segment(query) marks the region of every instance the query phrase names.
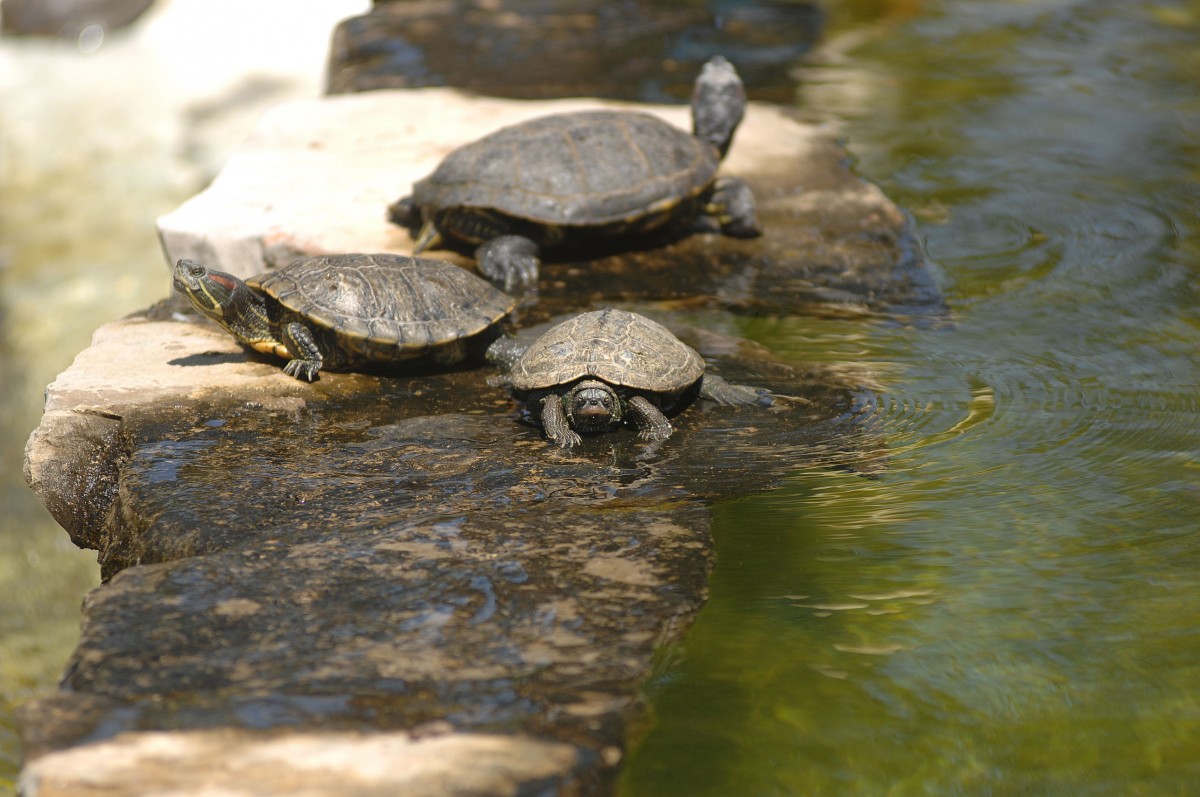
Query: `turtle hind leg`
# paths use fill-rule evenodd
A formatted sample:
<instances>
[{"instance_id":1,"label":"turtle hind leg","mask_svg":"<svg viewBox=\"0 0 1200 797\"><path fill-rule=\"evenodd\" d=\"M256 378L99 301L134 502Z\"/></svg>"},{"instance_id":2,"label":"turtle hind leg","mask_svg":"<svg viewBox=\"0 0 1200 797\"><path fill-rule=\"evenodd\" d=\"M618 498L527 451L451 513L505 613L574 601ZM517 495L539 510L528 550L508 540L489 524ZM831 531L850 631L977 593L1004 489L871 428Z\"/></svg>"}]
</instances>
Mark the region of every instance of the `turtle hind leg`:
<instances>
[{"instance_id":1,"label":"turtle hind leg","mask_svg":"<svg viewBox=\"0 0 1200 797\"><path fill-rule=\"evenodd\" d=\"M749 405L770 406L774 401L770 392L764 389L729 383L718 375L707 373L702 376L699 392L699 396L722 405Z\"/></svg>"},{"instance_id":2,"label":"turtle hind leg","mask_svg":"<svg viewBox=\"0 0 1200 797\"><path fill-rule=\"evenodd\" d=\"M496 366L503 372L508 372L519 358L530 347L530 341L519 339L510 335L502 335L488 346L484 355L487 362Z\"/></svg>"},{"instance_id":3,"label":"turtle hind leg","mask_svg":"<svg viewBox=\"0 0 1200 797\"><path fill-rule=\"evenodd\" d=\"M536 292L540 262L538 245L531 239L517 235L502 235L490 239L477 248L475 255L479 269L486 277L495 282L503 282L506 291L511 293L520 290L524 292Z\"/></svg>"},{"instance_id":4,"label":"turtle hind leg","mask_svg":"<svg viewBox=\"0 0 1200 797\"><path fill-rule=\"evenodd\" d=\"M449 342L436 347L429 353L429 360L435 365L442 368L453 366L467 359L469 354L469 347L462 339Z\"/></svg>"},{"instance_id":5,"label":"turtle hind leg","mask_svg":"<svg viewBox=\"0 0 1200 797\"><path fill-rule=\"evenodd\" d=\"M543 399L542 409L540 419L546 435L550 440L561 448L568 449L580 443L582 437L571 428L562 404L562 398L556 394L551 394Z\"/></svg>"},{"instance_id":6,"label":"turtle hind leg","mask_svg":"<svg viewBox=\"0 0 1200 797\"><path fill-rule=\"evenodd\" d=\"M714 218L719 225L722 233L729 236L746 238L759 236L762 231L757 219L757 206L753 193L746 181L733 177L721 177L716 180L711 196L705 207L705 213Z\"/></svg>"},{"instance_id":7,"label":"turtle hind leg","mask_svg":"<svg viewBox=\"0 0 1200 797\"><path fill-rule=\"evenodd\" d=\"M634 396L628 400L628 410L631 424L637 429L639 438L651 441L664 440L672 434L674 429L668 420L659 409L643 396Z\"/></svg>"},{"instance_id":8,"label":"turtle hind leg","mask_svg":"<svg viewBox=\"0 0 1200 797\"><path fill-rule=\"evenodd\" d=\"M298 379L314 381L324 363L324 358L309 329L301 323L293 321L284 325L281 331L282 341L292 358L283 369L285 373Z\"/></svg>"}]
</instances>

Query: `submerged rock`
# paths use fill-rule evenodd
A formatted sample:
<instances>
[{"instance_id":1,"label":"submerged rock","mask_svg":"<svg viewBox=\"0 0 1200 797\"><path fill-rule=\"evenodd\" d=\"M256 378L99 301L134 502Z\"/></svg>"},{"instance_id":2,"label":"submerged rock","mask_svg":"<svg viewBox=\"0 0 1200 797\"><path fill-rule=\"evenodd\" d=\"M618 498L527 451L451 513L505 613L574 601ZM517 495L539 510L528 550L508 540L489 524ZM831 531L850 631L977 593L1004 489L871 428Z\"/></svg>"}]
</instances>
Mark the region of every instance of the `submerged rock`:
<instances>
[{"instance_id":1,"label":"submerged rock","mask_svg":"<svg viewBox=\"0 0 1200 797\"><path fill-rule=\"evenodd\" d=\"M603 0L575 0L569 4L544 3L539 0L444 0L420 3L379 2L367 13L346 19L336 28L330 55L327 80L330 93L451 85L487 95L526 98L597 96L643 101L687 98L695 72L711 55L722 54L737 63L755 99L791 103L795 96L792 67L816 42L825 21L819 3L754 0L732 3L684 3L655 0L618 4Z\"/></svg>"},{"instance_id":2,"label":"submerged rock","mask_svg":"<svg viewBox=\"0 0 1200 797\"><path fill-rule=\"evenodd\" d=\"M94 29L101 38L105 32L129 26L153 5L153 0L0 0L0 26L5 34L54 36L69 39L79 38L86 30Z\"/></svg>"}]
</instances>

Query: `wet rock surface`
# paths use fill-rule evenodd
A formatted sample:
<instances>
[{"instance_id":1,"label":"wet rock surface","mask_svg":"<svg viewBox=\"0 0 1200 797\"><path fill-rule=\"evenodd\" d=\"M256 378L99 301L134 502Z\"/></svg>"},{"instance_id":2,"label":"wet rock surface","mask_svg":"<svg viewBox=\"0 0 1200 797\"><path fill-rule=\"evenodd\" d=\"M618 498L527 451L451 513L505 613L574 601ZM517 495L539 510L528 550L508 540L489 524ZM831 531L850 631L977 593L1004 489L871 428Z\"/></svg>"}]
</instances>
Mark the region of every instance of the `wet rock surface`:
<instances>
[{"instance_id":1,"label":"wet rock surface","mask_svg":"<svg viewBox=\"0 0 1200 797\"><path fill-rule=\"evenodd\" d=\"M153 759L156 732L239 728L256 745L271 745L274 734L369 730L368 744L382 744L390 732L452 736L451 755L484 737L521 760L529 745L549 745L555 768L510 766L478 793L513 793L503 784L545 782L550 793L603 793L622 755L622 733L657 646L687 626L703 601L711 559L708 530L710 504L768 488L800 467L879 468L880 446L857 414L870 399L865 373L775 361L755 345L676 322L674 327L724 374L789 396L771 408L689 407L674 419L678 432L663 444L647 445L628 432L598 435L567 455L547 445L482 368L411 375L325 374L312 386L283 375L276 361L246 352L211 323L179 315L175 299L152 312L101 329L93 345L49 390L46 417L28 446L27 478L78 544L98 549L107 583L88 597L82 638L57 694L27 705L23 713L29 783L50 783L108 746L124 751L114 761ZM169 774L211 771L227 746L169 738L184 757ZM129 770L113 764L87 777L121 794ZM419 756L444 786L453 767ZM95 485L83 503L80 485Z\"/></svg>"},{"instance_id":2,"label":"wet rock surface","mask_svg":"<svg viewBox=\"0 0 1200 797\"><path fill-rule=\"evenodd\" d=\"M671 420L677 431L665 442L646 445L626 430L592 437L566 454L549 446L482 366L443 372L325 373L312 385L285 376L278 360L248 352L176 298L98 331L92 346L48 390L45 416L26 447L26 479L78 545L97 550L106 582L87 600L82 638L57 693L25 706L28 794L136 794L148 787L130 773L154 772L160 787L192 794L271 760L276 792L303 781L311 793L429 793L462 787L479 794L605 794L623 755L623 732L658 645L685 629L703 601L712 560L708 529L712 505L773 487L802 467L841 468L852 478L877 475L885 466L885 448L871 425L872 379L859 368L789 362L728 332L737 313L886 312L895 316L937 314L942 306L905 216L874 186L853 176L831 131L799 123L777 107L751 105L724 169L749 179L757 194L764 236L747 242L704 232L640 249L585 253L545 264L538 300L517 314L522 335L531 337L567 313L615 303L659 319L702 354L712 370L732 381L772 390L779 398L772 407L728 408L697 401ZM164 251L247 277L301 255L345 251L412 251L408 232L386 223L385 209L453 147L492 129L543 113L597 107L592 99L529 104L430 90L347 95L282 106L268 115L210 188L159 221ZM387 748L414 773L411 781L366 767L362 759ZM278 758L285 745L330 744L319 778L304 755ZM687 128L687 108L656 106L650 109ZM463 253L438 253L468 266Z\"/></svg>"}]
</instances>

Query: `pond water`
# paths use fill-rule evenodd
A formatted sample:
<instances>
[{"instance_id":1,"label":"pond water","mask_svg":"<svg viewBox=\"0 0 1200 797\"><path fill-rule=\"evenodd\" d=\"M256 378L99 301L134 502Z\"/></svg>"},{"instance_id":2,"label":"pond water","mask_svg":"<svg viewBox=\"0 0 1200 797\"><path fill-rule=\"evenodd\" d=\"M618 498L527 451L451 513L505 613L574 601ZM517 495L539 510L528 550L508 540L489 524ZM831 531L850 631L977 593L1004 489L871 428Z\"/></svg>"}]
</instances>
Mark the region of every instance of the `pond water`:
<instances>
[{"instance_id":1,"label":"pond water","mask_svg":"<svg viewBox=\"0 0 1200 797\"><path fill-rule=\"evenodd\" d=\"M651 712L625 771L622 795L965 794L1185 794L1200 782L1200 530L1200 244L1200 3L986 2L891 3L897 17L886 23L866 3L835 7L833 38L856 43L804 70L801 107L839 120L862 171L914 213L943 281L956 323L938 331L856 323L747 319L742 331L777 349L852 359L875 366L887 388L880 412L895 456L883 480L862 482L819 471L798 474L786 489L723 507L715 529L718 561L709 602L686 640L664 654L650 693Z\"/></svg>"},{"instance_id":2,"label":"pond water","mask_svg":"<svg viewBox=\"0 0 1200 797\"><path fill-rule=\"evenodd\" d=\"M796 70L799 110L842 129L860 171L913 213L941 277L953 324L915 327L869 318L738 318L739 332L790 358L865 364L884 386L877 413L892 454L888 473L876 480L803 468L781 489L716 508L716 564L709 602L684 640L662 651L622 779L622 795L963 794L1186 794L1200 778L1200 531L1200 302L1200 1L1139 4L1100 0L847 0L828 3L824 45ZM93 325L148 302L166 289L151 221L194 188L185 179L155 188L120 238L115 225L90 225L67 246L59 227L85 202L100 203L116 178L109 172L32 205L4 201L0 230L9 267L0 271L4 521L0 543L0 794L12 783L18 756L10 710L22 698L53 685L74 642L81 594L96 577L91 554L75 552L20 481L20 448L38 416L40 387L71 360ZM22 176L6 158L5 194Z\"/></svg>"}]
</instances>

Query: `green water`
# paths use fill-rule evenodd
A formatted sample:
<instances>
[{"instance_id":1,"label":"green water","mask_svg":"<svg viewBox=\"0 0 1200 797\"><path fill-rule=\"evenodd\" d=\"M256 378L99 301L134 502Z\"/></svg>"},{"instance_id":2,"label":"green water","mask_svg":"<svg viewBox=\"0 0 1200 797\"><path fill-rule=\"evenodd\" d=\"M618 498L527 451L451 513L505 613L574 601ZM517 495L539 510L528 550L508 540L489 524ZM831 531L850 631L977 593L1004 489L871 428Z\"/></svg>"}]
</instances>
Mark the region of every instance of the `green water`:
<instances>
[{"instance_id":1,"label":"green water","mask_svg":"<svg viewBox=\"0 0 1200 797\"><path fill-rule=\"evenodd\" d=\"M154 227L155 216L173 209L200 186L170 167L171 152L155 130L137 126L157 111L129 106L131 98L115 88L111 97L93 91L106 77L123 78L119 65L101 66L43 43L0 42L0 501L0 795L13 793L20 759L13 711L25 699L54 687L78 638L81 602L86 591L100 581L95 552L77 550L23 481L23 445L41 417L43 389L88 344L96 327L160 299L169 287Z\"/></svg>"},{"instance_id":2,"label":"green water","mask_svg":"<svg viewBox=\"0 0 1200 797\"><path fill-rule=\"evenodd\" d=\"M866 36L839 58L806 70L802 104L809 112L838 117L863 171L916 215L954 311L953 328L931 330L810 321L747 320L743 329L781 351L847 357L876 366L885 387L880 416L895 454L890 474L874 483L823 472L799 473L785 490L721 507L711 599L687 639L663 655L620 792L624 795L1012 794L1193 795L1200 781L1200 436L1200 244L1200 3L942 1L879 29L848 4L834 34Z\"/></svg>"},{"instance_id":3,"label":"green water","mask_svg":"<svg viewBox=\"0 0 1200 797\"><path fill-rule=\"evenodd\" d=\"M741 318L742 331L786 356L871 365L884 386L878 420L894 453L888 475L875 481L824 471L798 473L785 489L718 508L716 569L710 601L687 638L663 652L621 784L623 795L1015 794L1184 795L1200 782L1200 361L1200 243L1200 2L861 0L827 3L831 23L825 46L802 71L797 103L804 114L837 123L864 173L915 216L953 309L953 325L932 329L856 320ZM196 187L149 177L146 147L68 162L69 174L1 152L0 289L3 514L0 527L0 795L10 788L19 756L10 716L14 704L53 685L74 642L82 593L95 579L94 554L75 552L20 479L20 450L39 413L41 387L83 347L93 326L150 302L166 289L151 221ZM13 128L12 105L0 106L0 128Z\"/></svg>"}]
</instances>

